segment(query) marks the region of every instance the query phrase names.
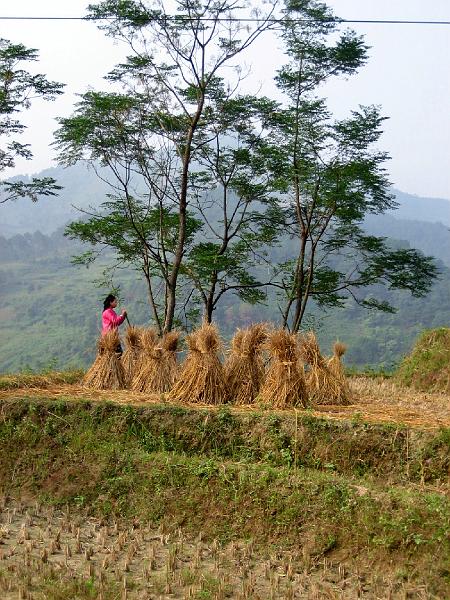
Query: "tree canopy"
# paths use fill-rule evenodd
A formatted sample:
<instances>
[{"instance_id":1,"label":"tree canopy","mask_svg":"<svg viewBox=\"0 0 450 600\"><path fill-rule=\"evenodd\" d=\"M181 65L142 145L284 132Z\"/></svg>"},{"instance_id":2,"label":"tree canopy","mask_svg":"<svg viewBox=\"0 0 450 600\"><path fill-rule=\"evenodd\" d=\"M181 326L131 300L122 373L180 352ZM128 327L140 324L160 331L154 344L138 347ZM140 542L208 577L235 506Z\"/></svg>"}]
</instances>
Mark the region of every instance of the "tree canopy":
<instances>
[{"instance_id":1,"label":"tree canopy","mask_svg":"<svg viewBox=\"0 0 450 600\"><path fill-rule=\"evenodd\" d=\"M54 100L62 91L63 85L59 83L50 81L42 74L32 74L23 68L23 63L34 62L38 60L38 53L36 49L30 49L21 44L15 44L5 39L0 39L0 137L4 140L0 152L0 173L6 169L15 167L15 160L19 157L27 159L32 159L32 152L29 145L20 142L18 137L27 127L17 118L21 112L29 108L33 99L40 98L47 100ZM31 182L5 181L0 182L0 203L24 197L28 197L35 201L41 196L55 195L61 187L56 184L55 180L49 177L42 178L32 178Z\"/></svg>"},{"instance_id":2,"label":"tree canopy","mask_svg":"<svg viewBox=\"0 0 450 600\"><path fill-rule=\"evenodd\" d=\"M205 258L213 247L196 245L196 251L191 253L191 226L199 215L192 207L193 193L192 183L203 148L212 142L216 135L218 101L224 105L233 95L234 90L224 83L221 74L226 70L234 72L237 86L240 80L239 67L234 61L267 27L272 8L269 2L267 14L251 27L244 26L238 18L243 9L231 1L222 2L183 0L175 2L176 18L166 15L162 3L157 10L143 2L108 0L90 7L90 18L98 21L107 34L126 43L131 54L109 74L108 78L119 91L112 93L89 92L83 96L73 117L61 119L57 139L61 159L66 165L85 159L93 166L98 162L109 170L113 190L107 210L112 210L111 200L120 205L119 209L138 236L150 263L150 287L155 277L159 296L164 299L160 310L151 299L153 315L162 310L158 317L163 331L169 331L174 325L177 301L183 311L192 294L185 286L185 280L191 278L192 268L188 268L186 257L190 256L191 265L210 264ZM159 216L157 231L143 231L140 221L142 214L156 212ZM245 266L240 264L240 288L248 282L243 280ZM172 221L169 228L165 222L168 218ZM156 298L152 290L148 298ZM170 231L170 241L165 237Z\"/></svg>"},{"instance_id":3,"label":"tree canopy","mask_svg":"<svg viewBox=\"0 0 450 600\"><path fill-rule=\"evenodd\" d=\"M322 307L342 306L346 298L350 296L363 306L388 311L395 310L390 304L372 295L374 284L384 283L393 288L410 290L413 295L420 296L428 291L437 273L433 259L411 249L393 249L385 238L367 235L362 228L363 218L369 213L378 214L395 207L386 170L387 153L378 148L384 119L377 106L360 106L345 119L337 120L329 112L325 99L319 96L321 86L331 78L341 76L349 77L364 65L368 54L363 39L351 31L339 32L339 22L326 5L314 0L287 1L281 34L287 61L277 72L276 85L284 97L277 110L269 113L270 166L273 185L285 214L285 233L297 242L296 253L275 266L280 308L283 324L298 332L305 314L308 302L312 299Z\"/></svg>"},{"instance_id":4,"label":"tree canopy","mask_svg":"<svg viewBox=\"0 0 450 600\"><path fill-rule=\"evenodd\" d=\"M285 5L264 4L266 12L250 25L240 20L247 9L227 0L219 4L208 0L176 0L174 14L168 14L163 5L131 0L105 0L89 7L89 16L110 36L125 43L130 53L108 76L114 92L90 91L82 95L73 116L61 120L56 139L63 165L85 160L108 181L111 190L100 210L85 214L81 222L70 225L67 233L93 245L93 250L79 258L81 262L90 262L101 247L114 248L119 264L136 267L145 277L152 317L162 333L171 329L181 318L201 311L208 321L226 293L234 294L247 303L257 303L276 296L283 326L299 331L311 300L322 308L342 306L350 296L361 306L393 312L394 307L377 293L379 284L410 291L415 297L427 293L438 271L432 259L410 248L394 248L386 238L366 234L362 226L364 217L394 208L386 166L389 155L379 147L384 118L378 106L357 106L345 119L335 119L320 94L324 83L335 77L350 77L365 65L368 53L363 38L350 31L342 31L340 21L325 4L316 0L286 0ZM240 55L270 28L273 14L283 17L276 28L287 59L274 76L281 100L243 93ZM267 259L268 249L278 248L277 260Z\"/></svg>"}]
</instances>

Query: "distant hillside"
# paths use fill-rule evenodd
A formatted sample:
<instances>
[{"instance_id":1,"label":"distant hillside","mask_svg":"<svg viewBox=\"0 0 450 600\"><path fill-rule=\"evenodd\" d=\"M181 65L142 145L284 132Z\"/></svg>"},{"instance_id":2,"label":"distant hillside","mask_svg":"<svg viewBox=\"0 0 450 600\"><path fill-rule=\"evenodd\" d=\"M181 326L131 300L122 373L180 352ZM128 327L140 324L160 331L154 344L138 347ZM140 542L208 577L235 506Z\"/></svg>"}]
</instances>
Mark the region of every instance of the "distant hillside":
<instances>
[{"instance_id":1,"label":"distant hillside","mask_svg":"<svg viewBox=\"0 0 450 600\"><path fill-rule=\"evenodd\" d=\"M79 213L74 207L86 208L91 205L98 206L104 199L109 189L93 172L82 165L78 165L66 169L59 167L48 169L36 175L40 177L50 176L55 178L64 188L58 197L52 198L44 198L36 203L26 200L0 205L0 235L10 237L15 234L41 232L47 234L52 234L55 230L78 217ZM400 220L404 219L432 223L441 223L446 226L450 226L450 200L431 198L422 198L393 189L399 207L396 211L388 211L387 216Z\"/></svg>"},{"instance_id":2,"label":"distant hillside","mask_svg":"<svg viewBox=\"0 0 450 600\"><path fill-rule=\"evenodd\" d=\"M71 267L70 258L81 250L81 245L62 236L65 224L81 216L74 206L86 209L89 205L98 206L103 200L108 188L91 172L78 165L69 169L56 168L45 171L39 175L54 177L65 187L60 197L43 199L35 204L25 201L0 205L0 337L5 340L0 357L0 372L29 368L38 369L48 366L86 365L92 360L99 323L101 299L107 289L92 283L103 279L102 265L88 269ZM395 243L412 246L440 260L441 277L425 299L412 299L408 293L382 290L380 294L400 309L395 315L363 310L350 301L345 309L327 313L318 309L312 310L307 322L319 328L320 342L327 352L337 337L348 344L347 364L358 366L366 365L390 367L409 351L416 337L423 329L450 325L450 202L442 199L427 199L396 192L400 207L398 211L376 216L370 215L365 220L365 229L374 235L388 237ZM252 307L229 295L215 315L225 336L230 336L235 328L259 320L277 321L279 315L275 300L268 300L267 305ZM121 295L135 324L148 323L149 312L145 299L145 290L134 271L125 269L120 271ZM291 242L287 241L282 247L273 249L273 256L288 253Z\"/></svg>"},{"instance_id":3,"label":"distant hillside","mask_svg":"<svg viewBox=\"0 0 450 600\"><path fill-rule=\"evenodd\" d=\"M39 176L51 176L58 180L64 189L58 198L44 198L36 203L26 200L0 205L0 234L4 239L0 241L0 252L5 257L22 258L21 247L26 251L32 241L29 235L38 231L44 234L61 236L64 227L67 223L80 217L81 213L74 207L86 209L90 206L98 206L104 199L109 189L93 172L80 165L66 169L60 167L41 172ZM387 237L406 242L410 246L418 249L443 261L446 265L450 267L450 201L439 199L431 199L421 198L396 191L397 199L400 204L399 210L382 215L368 215L364 222L368 232L374 235ZM18 238L12 239L10 244L5 244L5 238L10 239L19 234L28 234L24 239ZM44 241L37 235L35 241L39 252ZM68 248L67 241L57 244Z\"/></svg>"},{"instance_id":4,"label":"distant hillside","mask_svg":"<svg viewBox=\"0 0 450 600\"><path fill-rule=\"evenodd\" d=\"M450 200L437 198L425 198L405 193L395 189L393 191L400 206L394 211L389 211L389 214L399 219L406 219L418 221L422 221L434 223L439 222L450 227Z\"/></svg>"},{"instance_id":5,"label":"distant hillside","mask_svg":"<svg viewBox=\"0 0 450 600\"><path fill-rule=\"evenodd\" d=\"M404 219L400 219L389 214L382 215L371 215L367 216L364 222L365 229L371 234L407 242L410 246L420 250L427 255L431 255L443 261L446 265L450 267L450 231L448 227L440 222L430 222Z\"/></svg>"},{"instance_id":6,"label":"distant hillside","mask_svg":"<svg viewBox=\"0 0 450 600\"><path fill-rule=\"evenodd\" d=\"M103 200L108 186L98 178L94 172L80 165L65 169L61 167L48 169L37 174L38 177L54 177L63 188L58 197L44 197L35 203L28 199L5 203L0 205L0 235L10 237L17 234L32 233L39 231L45 234L51 234L62 226L79 217L80 213L75 207L86 209L89 205L98 206ZM30 179L23 176L24 180Z\"/></svg>"},{"instance_id":7,"label":"distant hillside","mask_svg":"<svg viewBox=\"0 0 450 600\"><path fill-rule=\"evenodd\" d=\"M101 301L110 288L97 286L103 278L104 262L87 269L70 266L70 257L80 249L72 241L64 238L61 230L49 236L34 234L17 235L7 240L0 237L0 339L4 340L0 357L0 372L31 369L38 370L49 367L87 366L92 360L100 324ZM328 312L312 307L304 326L318 328L320 342L325 353L329 353L333 342L338 339L348 344L347 365L391 368L406 353L410 351L416 337L425 329L448 325L450 312L450 270L440 263L441 276L425 299L414 299L407 293L381 288L376 295L391 302L400 309L396 315L364 310L348 300L346 308ZM279 313L275 299L268 299L267 304L252 307L237 300L235 296L227 296L214 316L224 336L229 338L236 328L259 320L278 321ZM150 316L144 286L137 273L130 269L122 269L114 281L121 286L121 304L127 307L133 324L148 324Z\"/></svg>"}]
</instances>

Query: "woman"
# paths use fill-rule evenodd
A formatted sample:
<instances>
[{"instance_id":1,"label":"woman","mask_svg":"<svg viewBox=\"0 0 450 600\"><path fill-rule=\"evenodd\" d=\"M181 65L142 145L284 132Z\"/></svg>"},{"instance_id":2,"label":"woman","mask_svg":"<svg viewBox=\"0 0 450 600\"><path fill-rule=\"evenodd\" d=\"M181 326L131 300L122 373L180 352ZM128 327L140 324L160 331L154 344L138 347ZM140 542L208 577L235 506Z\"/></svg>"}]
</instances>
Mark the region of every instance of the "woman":
<instances>
[{"instance_id":1,"label":"woman","mask_svg":"<svg viewBox=\"0 0 450 600\"><path fill-rule=\"evenodd\" d=\"M114 310L117 306L117 300L114 295L110 294L105 298L104 303L104 309L102 315L102 336L109 331L118 328L124 321L127 315L127 311L124 308L120 316ZM119 343L116 352L121 355L122 353L122 348Z\"/></svg>"}]
</instances>

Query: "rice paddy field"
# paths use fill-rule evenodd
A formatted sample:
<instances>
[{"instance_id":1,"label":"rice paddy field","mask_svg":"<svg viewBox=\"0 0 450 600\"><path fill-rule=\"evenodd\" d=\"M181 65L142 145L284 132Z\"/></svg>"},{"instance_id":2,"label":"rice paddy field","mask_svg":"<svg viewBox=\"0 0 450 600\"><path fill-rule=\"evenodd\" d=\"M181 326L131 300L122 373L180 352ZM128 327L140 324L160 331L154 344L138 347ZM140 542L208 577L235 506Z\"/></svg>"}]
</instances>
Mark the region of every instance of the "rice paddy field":
<instances>
[{"instance_id":1,"label":"rice paddy field","mask_svg":"<svg viewBox=\"0 0 450 600\"><path fill-rule=\"evenodd\" d=\"M442 393L413 391L390 378L359 376L349 377L351 404L275 409L261 400L245 405L210 405L173 399L169 394L130 390L93 390L82 385L84 372L0 376L0 597L7 599L170 599L314 599L393 598L442 599L450 597L450 395Z\"/></svg>"}]
</instances>

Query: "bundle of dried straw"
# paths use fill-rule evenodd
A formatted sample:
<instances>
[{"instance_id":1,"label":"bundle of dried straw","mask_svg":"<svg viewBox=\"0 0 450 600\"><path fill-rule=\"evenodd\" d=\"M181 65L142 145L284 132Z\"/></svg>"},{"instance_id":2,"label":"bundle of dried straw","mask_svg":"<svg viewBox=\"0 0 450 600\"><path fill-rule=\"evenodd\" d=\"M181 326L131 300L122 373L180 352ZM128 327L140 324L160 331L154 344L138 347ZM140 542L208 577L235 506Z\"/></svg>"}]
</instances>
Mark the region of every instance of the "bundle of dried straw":
<instances>
[{"instance_id":1,"label":"bundle of dried straw","mask_svg":"<svg viewBox=\"0 0 450 600\"><path fill-rule=\"evenodd\" d=\"M122 364L124 368L126 386L130 387L134 378L140 358L142 348L141 339L142 332L140 328L135 326L129 326L126 331L125 336L125 350L122 356Z\"/></svg>"},{"instance_id":2,"label":"bundle of dried straw","mask_svg":"<svg viewBox=\"0 0 450 600\"><path fill-rule=\"evenodd\" d=\"M176 381L178 372L177 356L177 352L180 335L180 332L176 331L172 331L165 334L162 339L163 359L163 365L165 386L164 392L168 391L172 388Z\"/></svg>"},{"instance_id":3,"label":"bundle of dried straw","mask_svg":"<svg viewBox=\"0 0 450 600\"><path fill-rule=\"evenodd\" d=\"M345 380L345 375L343 366L342 362L342 358L345 353L347 349L346 345L338 341L336 341L333 346L333 357L329 358L327 364L329 369L340 379Z\"/></svg>"},{"instance_id":4,"label":"bundle of dried straw","mask_svg":"<svg viewBox=\"0 0 450 600\"><path fill-rule=\"evenodd\" d=\"M263 344L267 337L267 325L260 323L251 326L244 330L238 329L232 339L230 355L225 365L225 374L230 401L235 404L244 405L253 403L259 392L264 378L265 367L261 352Z\"/></svg>"},{"instance_id":5,"label":"bundle of dried straw","mask_svg":"<svg viewBox=\"0 0 450 600\"><path fill-rule=\"evenodd\" d=\"M303 368L300 362L300 356L297 338L283 329L274 330L269 336L266 344L271 356L270 364L260 394L261 400L277 408L286 408L300 406L304 408L307 404L307 396Z\"/></svg>"},{"instance_id":6,"label":"bundle of dried straw","mask_svg":"<svg viewBox=\"0 0 450 600\"><path fill-rule=\"evenodd\" d=\"M336 365L330 367L330 365L321 354L317 339L313 331L306 334L303 338L301 346L302 355L304 359L309 365L309 369L306 379L309 393L311 397L316 404L334 404L345 405L350 403L349 390L343 372L341 377L336 373ZM339 346L340 353L343 346Z\"/></svg>"},{"instance_id":7,"label":"bundle of dried straw","mask_svg":"<svg viewBox=\"0 0 450 600\"><path fill-rule=\"evenodd\" d=\"M121 389L125 387L125 373L120 358L116 352L117 348L120 343L119 335L117 329L114 329L101 336L97 345L98 352L95 361L84 377L82 384L87 387L94 389Z\"/></svg>"},{"instance_id":8,"label":"bundle of dried straw","mask_svg":"<svg viewBox=\"0 0 450 600\"><path fill-rule=\"evenodd\" d=\"M159 339L157 331L152 328L147 328L142 330L141 339L142 348L138 365L131 386L134 391L147 392L152 392L159 391L154 388L157 386L160 375L160 364L162 361L162 356L163 352L162 348L159 344Z\"/></svg>"},{"instance_id":9,"label":"bundle of dried straw","mask_svg":"<svg viewBox=\"0 0 450 600\"><path fill-rule=\"evenodd\" d=\"M347 399L343 402L348 405L351 401L351 392L342 362L342 358L347 349L347 345L340 342L337 340L333 346L333 356L329 359L327 364L329 369L335 376L341 384L342 388L341 395Z\"/></svg>"},{"instance_id":10,"label":"bundle of dried straw","mask_svg":"<svg viewBox=\"0 0 450 600\"><path fill-rule=\"evenodd\" d=\"M227 391L223 367L218 356L221 346L219 334L216 325L204 323L199 329L186 337L188 348L188 355L184 363L174 386L169 394L168 398L175 401L190 402L216 405L227 401Z\"/></svg>"}]
</instances>

